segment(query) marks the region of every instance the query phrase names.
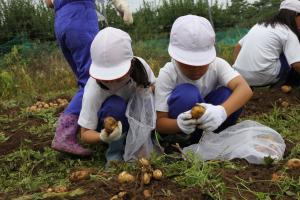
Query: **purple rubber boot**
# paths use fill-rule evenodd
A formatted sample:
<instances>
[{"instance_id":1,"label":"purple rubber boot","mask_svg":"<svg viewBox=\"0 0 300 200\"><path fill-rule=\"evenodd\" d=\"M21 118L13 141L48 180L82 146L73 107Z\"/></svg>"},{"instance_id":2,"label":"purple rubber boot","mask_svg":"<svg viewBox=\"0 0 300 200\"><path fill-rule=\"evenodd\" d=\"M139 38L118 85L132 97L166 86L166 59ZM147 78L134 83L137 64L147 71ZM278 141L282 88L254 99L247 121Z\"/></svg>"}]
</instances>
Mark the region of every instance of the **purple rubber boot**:
<instances>
[{"instance_id":1,"label":"purple rubber boot","mask_svg":"<svg viewBox=\"0 0 300 200\"><path fill-rule=\"evenodd\" d=\"M77 143L77 135L79 127L78 122L77 124L78 119L78 115L66 114L61 114L58 120L57 125L55 136L52 142L51 147L56 150L62 152L73 154L80 156L87 156L91 155L92 152L88 149L86 149L81 146Z\"/></svg>"}]
</instances>

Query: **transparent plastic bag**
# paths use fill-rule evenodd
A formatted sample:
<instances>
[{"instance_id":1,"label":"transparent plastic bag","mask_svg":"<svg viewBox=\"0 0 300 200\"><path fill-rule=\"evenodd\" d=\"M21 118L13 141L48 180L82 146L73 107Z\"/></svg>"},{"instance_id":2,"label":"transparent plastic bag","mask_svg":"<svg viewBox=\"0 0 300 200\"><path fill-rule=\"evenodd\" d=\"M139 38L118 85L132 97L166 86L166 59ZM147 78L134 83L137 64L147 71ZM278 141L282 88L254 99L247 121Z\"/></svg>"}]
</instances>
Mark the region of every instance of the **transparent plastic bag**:
<instances>
[{"instance_id":1,"label":"transparent plastic bag","mask_svg":"<svg viewBox=\"0 0 300 200\"><path fill-rule=\"evenodd\" d=\"M282 159L285 149L285 144L283 139L279 133L272 129L257 122L249 120L247 120L237 124L233 126L229 127L218 134L211 132L207 133L203 133L203 137L201 139L198 144L191 145L183 149L184 152L191 151L200 156L204 160L230 160L235 158L239 158L246 159L249 163L258 164L264 164L264 158L269 156L273 159L278 161Z\"/></svg>"},{"instance_id":2,"label":"transparent plastic bag","mask_svg":"<svg viewBox=\"0 0 300 200\"><path fill-rule=\"evenodd\" d=\"M154 101L154 96L150 88L142 88L138 87L132 96L128 103L126 113L126 117L128 118L129 126L129 130L127 134L125 149L124 155L123 157L125 161L131 160L132 159L136 159L140 157L148 157L153 150L153 144L151 138L151 133L154 129L156 125L156 115Z\"/></svg>"}]
</instances>

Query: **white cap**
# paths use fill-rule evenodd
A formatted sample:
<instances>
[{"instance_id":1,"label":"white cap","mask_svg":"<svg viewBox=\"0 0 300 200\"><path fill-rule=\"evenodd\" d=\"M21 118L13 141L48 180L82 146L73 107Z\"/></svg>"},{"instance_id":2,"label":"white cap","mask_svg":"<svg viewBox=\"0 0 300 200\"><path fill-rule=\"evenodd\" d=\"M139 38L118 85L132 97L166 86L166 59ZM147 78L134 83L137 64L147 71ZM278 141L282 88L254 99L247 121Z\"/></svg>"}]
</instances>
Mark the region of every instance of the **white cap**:
<instances>
[{"instance_id":1,"label":"white cap","mask_svg":"<svg viewBox=\"0 0 300 200\"><path fill-rule=\"evenodd\" d=\"M297 12L298 13L300 13L300 1L298 0L285 0L283 1L282 1L280 6L280 10L282 9L286 9Z\"/></svg>"},{"instance_id":2,"label":"white cap","mask_svg":"<svg viewBox=\"0 0 300 200\"><path fill-rule=\"evenodd\" d=\"M133 57L133 53L131 45L131 39L129 35L125 32L119 29L108 27L99 32L94 39L91 45L91 56L92 62L90 68L90 76L96 79L103 80L112 80L120 78L126 74L129 70L131 65L131 61Z\"/></svg>"},{"instance_id":3,"label":"white cap","mask_svg":"<svg viewBox=\"0 0 300 200\"><path fill-rule=\"evenodd\" d=\"M172 27L170 35L170 41L168 51L171 57L177 61L188 65L199 66L206 65L212 62L216 58L215 41L215 33L209 21L205 18L199 16L191 15L186 15L176 19Z\"/></svg>"}]
</instances>

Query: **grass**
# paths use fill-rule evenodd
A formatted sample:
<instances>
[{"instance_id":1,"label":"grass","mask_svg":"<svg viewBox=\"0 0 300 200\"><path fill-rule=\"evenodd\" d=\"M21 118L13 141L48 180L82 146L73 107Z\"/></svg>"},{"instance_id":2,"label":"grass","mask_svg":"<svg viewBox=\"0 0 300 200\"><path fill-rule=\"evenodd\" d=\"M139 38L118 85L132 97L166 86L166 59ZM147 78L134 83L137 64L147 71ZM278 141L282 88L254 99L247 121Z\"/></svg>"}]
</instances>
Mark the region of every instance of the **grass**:
<instances>
[{"instance_id":1,"label":"grass","mask_svg":"<svg viewBox=\"0 0 300 200\"><path fill-rule=\"evenodd\" d=\"M0 132L0 143L2 143L6 142L9 138L10 137L6 137L4 133Z\"/></svg>"},{"instance_id":2,"label":"grass","mask_svg":"<svg viewBox=\"0 0 300 200\"><path fill-rule=\"evenodd\" d=\"M100 147L94 147L94 150L99 153L90 160L84 160L65 156L47 147L43 148L43 151L34 150L30 148L30 144L34 141L28 141L24 141L22 146L17 150L10 154L0 157L0 188L4 188L3 192L8 192L17 191L22 194L29 193L40 194L40 189L58 185L70 185L68 175L72 169L83 167L92 167L102 171L104 167L104 156ZM184 187L199 187L204 192L217 199L222 199L227 189L218 172L218 169L228 169L243 170L243 167L229 161L216 161L204 162L196 157L189 155L188 160L182 160L180 156L171 157L167 155L161 156L153 155L151 160L154 167L158 167L163 170L166 177ZM297 129L291 128L294 121L278 119L278 115L289 114L288 118L297 118L300 113L300 109L297 107L292 110L283 110L276 108L268 115L258 116L253 118L263 123L285 132L285 137L292 140ZM43 130L47 136L51 137L56 119L54 112L50 110L37 113L23 114L14 120L18 121L22 119L32 118L41 120L46 123L41 126L36 126L25 129L31 134L36 134L40 137L44 137ZM293 198L299 196L300 187L300 179L295 179L288 177L277 184L281 192L275 195L279 198L285 195L289 195ZM135 171L138 167L133 163L124 163L122 164L117 164L107 173L116 174L124 170L131 171ZM237 189L243 191L248 191L254 194L257 199L269 199L269 194L253 191L246 186L250 183L241 181L238 185ZM292 151L290 157L299 156L300 149L299 143ZM172 196L171 191L165 190L165 196ZM15 131L24 129L23 125L15 127ZM0 133L1 142L6 137ZM276 124L274 120L278 120Z\"/></svg>"}]
</instances>

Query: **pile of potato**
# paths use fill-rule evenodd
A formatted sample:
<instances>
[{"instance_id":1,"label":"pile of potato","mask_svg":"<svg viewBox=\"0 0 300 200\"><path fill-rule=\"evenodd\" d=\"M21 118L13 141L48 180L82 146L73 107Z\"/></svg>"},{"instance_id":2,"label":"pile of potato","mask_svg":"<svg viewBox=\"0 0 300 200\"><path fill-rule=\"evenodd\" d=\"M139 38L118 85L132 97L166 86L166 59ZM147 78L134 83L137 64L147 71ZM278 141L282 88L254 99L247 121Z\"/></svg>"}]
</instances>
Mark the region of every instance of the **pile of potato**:
<instances>
[{"instance_id":1,"label":"pile of potato","mask_svg":"<svg viewBox=\"0 0 300 200\"><path fill-rule=\"evenodd\" d=\"M68 104L69 103L67 99L63 99L59 98L58 99L47 103L42 101L38 101L34 104L31 106L26 108L26 111L29 112L38 112L42 110L43 109L55 108L62 107L66 107Z\"/></svg>"},{"instance_id":2,"label":"pile of potato","mask_svg":"<svg viewBox=\"0 0 300 200\"><path fill-rule=\"evenodd\" d=\"M126 171L121 172L118 176L118 182L122 184L131 183L135 181L140 181L142 186L143 185L149 185L153 179L157 180L161 180L163 178L163 174L161 170L159 169L153 169L150 163L150 161L144 158L140 158L138 161L140 166L140 176L135 177L135 176ZM144 189L143 192L144 199L146 199L151 198L152 194L152 191L148 189ZM117 195L113 196L110 200L114 200L123 199L123 195L127 193L123 191Z\"/></svg>"}]
</instances>

